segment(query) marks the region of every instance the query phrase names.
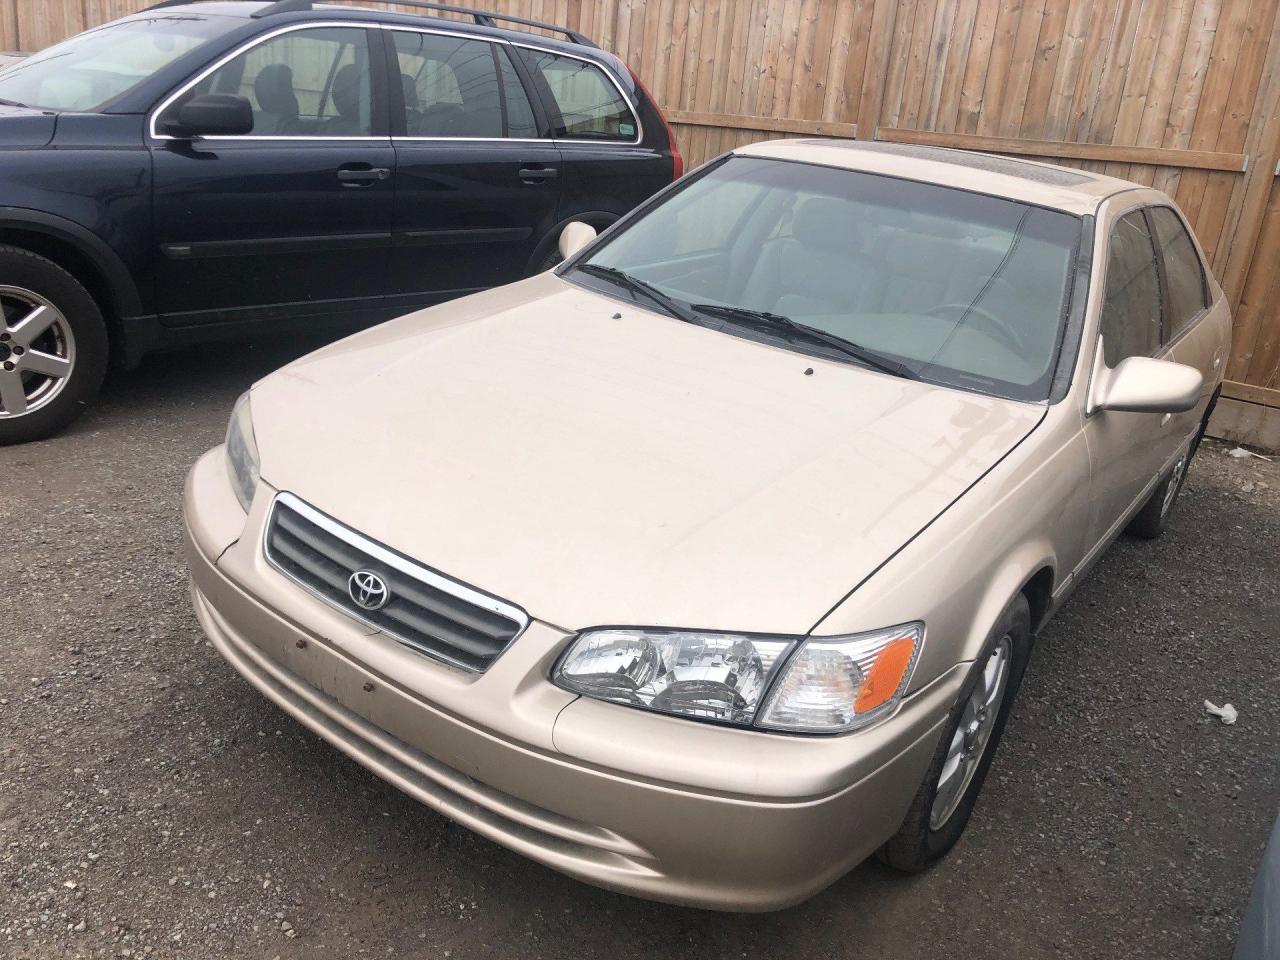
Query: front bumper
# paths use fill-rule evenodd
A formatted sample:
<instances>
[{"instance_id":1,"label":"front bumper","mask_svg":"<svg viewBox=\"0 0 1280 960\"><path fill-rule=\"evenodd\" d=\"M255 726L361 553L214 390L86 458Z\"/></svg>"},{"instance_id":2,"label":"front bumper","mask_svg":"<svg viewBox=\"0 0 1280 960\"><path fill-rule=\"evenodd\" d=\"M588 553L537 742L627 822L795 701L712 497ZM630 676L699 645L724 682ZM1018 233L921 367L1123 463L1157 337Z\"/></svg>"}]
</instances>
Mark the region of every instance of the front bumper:
<instances>
[{"instance_id":1,"label":"front bumper","mask_svg":"<svg viewBox=\"0 0 1280 960\"><path fill-rule=\"evenodd\" d=\"M745 911L777 909L813 896L871 853L896 830L924 775L964 672L959 666L908 699L893 718L867 731L833 738L794 737L706 725L581 699L552 685L545 677L569 636L536 620L485 675L470 675L424 658L325 605L271 569L261 557L262 524L272 491L264 483L247 521L228 492L220 449L204 456L189 476L184 503L194 611L221 656L268 698L354 759L416 799L504 846L579 879L630 894L705 908Z\"/></svg>"}]
</instances>

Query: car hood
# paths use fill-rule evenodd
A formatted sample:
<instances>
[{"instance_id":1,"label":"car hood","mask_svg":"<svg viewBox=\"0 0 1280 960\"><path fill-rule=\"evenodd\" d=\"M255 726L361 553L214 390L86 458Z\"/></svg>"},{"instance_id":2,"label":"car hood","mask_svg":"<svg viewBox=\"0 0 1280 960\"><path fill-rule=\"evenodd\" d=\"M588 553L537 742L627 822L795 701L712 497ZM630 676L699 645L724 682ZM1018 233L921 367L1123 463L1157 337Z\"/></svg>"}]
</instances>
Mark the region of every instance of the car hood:
<instances>
[{"instance_id":1,"label":"car hood","mask_svg":"<svg viewBox=\"0 0 1280 960\"><path fill-rule=\"evenodd\" d=\"M29 147L38 147L46 145L52 140L56 126L57 116L53 113L33 108L10 106L0 104L0 148Z\"/></svg>"},{"instance_id":2,"label":"car hood","mask_svg":"<svg viewBox=\"0 0 1280 960\"><path fill-rule=\"evenodd\" d=\"M533 616L569 630L600 624L692 627L802 633L975 482L1042 420L1044 408L906 380L686 324L597 294L548 274L414 314L343 340L295 362L254 387L252 409L263 479L411 558L524 607Z\"/></svg>"}]
</instances>

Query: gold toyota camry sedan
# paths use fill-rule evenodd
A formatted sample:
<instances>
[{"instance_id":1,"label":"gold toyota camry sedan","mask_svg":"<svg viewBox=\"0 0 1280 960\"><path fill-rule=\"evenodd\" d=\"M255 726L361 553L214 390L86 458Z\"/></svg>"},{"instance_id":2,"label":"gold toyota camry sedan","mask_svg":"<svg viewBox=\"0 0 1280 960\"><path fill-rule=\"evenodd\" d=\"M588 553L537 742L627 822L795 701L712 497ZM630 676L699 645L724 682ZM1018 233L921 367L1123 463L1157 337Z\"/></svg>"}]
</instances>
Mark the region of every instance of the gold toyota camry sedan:
<instances>
[{"instance_id":1,"label":"gold toyota camry sedan","mask_svg":"<svg viewBox=\"0 0 1280 960\"><path fill-rule=\"evenodd\" d=\"M1152 538L1165 527L1218 390L1229 340L1229 308L1181 214L1165 195L1132 183L1036 163L947 150L797 139L745 147L700 167L601 234L573 223L560 236L565 262L549 273L402 317L317 351L264 378L236 403L225 443L197 461L186 484L185 511L195 610L213 645L258 690L333 745L424 804L507 847L581 880L644 897L721 910L771 910L807 899L871 854L911 872L946 854L968 822L1040 628L1121 530Z\"/></svg>"}]
</instances>

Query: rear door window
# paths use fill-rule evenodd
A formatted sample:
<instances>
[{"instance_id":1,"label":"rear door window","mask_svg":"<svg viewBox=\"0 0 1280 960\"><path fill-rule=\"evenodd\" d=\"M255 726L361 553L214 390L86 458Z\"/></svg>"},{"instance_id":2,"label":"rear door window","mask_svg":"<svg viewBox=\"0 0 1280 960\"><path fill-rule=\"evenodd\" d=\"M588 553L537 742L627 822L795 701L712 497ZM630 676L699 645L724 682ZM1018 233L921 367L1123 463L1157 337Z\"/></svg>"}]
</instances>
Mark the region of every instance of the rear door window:
<instances>
[{"instance_id":1,"label":"rear door window","mask_svg":"<svg viewBox=\"0 0 1280 960\"><path fill-rule=\"evenodd\" d=\"M1205 277L1202 264L1189 233L1177 213L1169 207L1153 207L1147 211L1163 261L1166 294L1165 313L1165 336L1167 341L1176 338L1208 305Z\"/></svg>"},{"instance_id":2,"label":"rear door window","mask_svg":"<svg viewBox=\"0 0 1280 960\"><path fill-rule=\"evenodd\" d=\"M598 66L575 58L522 48L522 53L532 72L544 82L558 117L553 117L554 136L565 139L611 140L631 142L637 140L639 129L636 117L616 86Z\"/></svg>"},{"instance_id":3,"label":"rear door window","mask_svg":"<svg viewBox=\"0 0 1280 960\"><path fill-rule=\"evenodd\" d=\"M1153 356L1161 345L1161 301L1155 249L1142 210L1127 214L1116 222L1111 231L1101 323L1105 362L1112 368L1129 356Z\"/></svg>"},{"instance_id":4,"label":"rear door window","mask_svg":"<svg viewBox=\"0 0 1280 960\"><path fill-rule=\"evenodd\" d=\"M398 31L393 34L405 107L405 132L410 137L441 138L535 138L536 128L530 103L517 74L503 52L490 42L436 34Z\"/></svg>"}]
</instances>

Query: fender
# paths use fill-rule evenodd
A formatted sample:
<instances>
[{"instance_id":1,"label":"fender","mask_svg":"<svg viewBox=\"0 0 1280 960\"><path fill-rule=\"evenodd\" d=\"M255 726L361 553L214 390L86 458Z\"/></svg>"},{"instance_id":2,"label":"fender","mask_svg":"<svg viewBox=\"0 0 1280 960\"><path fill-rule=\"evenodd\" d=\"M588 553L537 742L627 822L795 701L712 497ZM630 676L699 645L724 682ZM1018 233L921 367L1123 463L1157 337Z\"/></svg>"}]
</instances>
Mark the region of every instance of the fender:
<instances>
[{"instance_id":1,"label":"fender","mask_svg":"<svg viewBox=\"0 0 1280 960\"><path fill-rule=\"evenodd\" d=\"M568 223L578 221L586 222L594 226L603 224L603 229L607 229L620 219L618 214L605 211L592 210L573 214L554 224L544 237L540 240L526 266L526 275L540 265L558 241L560 233Z\"/></svg>"},{"instance_id":2,"label":"fender","mask_svg":"<svg viewBox=\"0 0 1280 960\"><path fill-rule=\"evenodd\" d=\"M103 239L83 226L66 218L35 209L0 206L0 228L13 226L44 234L72 245L95 266L108 286L117 316L123 318L141 316L143 311L140 294L125 264Z\"/></svg>"},{"instance_id":3,"label":"fender","mask_svg":"<svg viewBox=\"0 0 1280 960\"><path fill-rule=\"evenodd\" d=\"M1052 592L1060 586L1057 575L1057 558L1048 540L1036 539L1025 542L1008 554L989 580L976 608L962 651L962 659L967 662L976 659L996 622L1005 608L1032 580L1041 570L1047 568L1052 572L1053 580L1050 586L1048 605L1041 622L1051 616L1056 606Z\"/></svg>"}]
</instances>

